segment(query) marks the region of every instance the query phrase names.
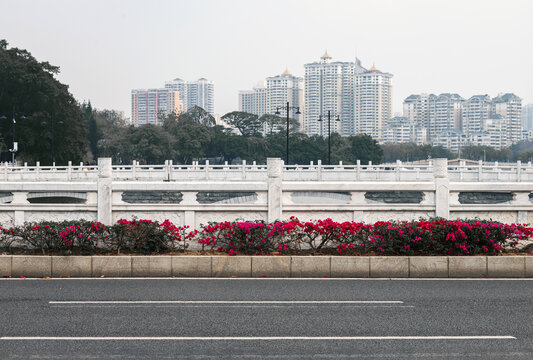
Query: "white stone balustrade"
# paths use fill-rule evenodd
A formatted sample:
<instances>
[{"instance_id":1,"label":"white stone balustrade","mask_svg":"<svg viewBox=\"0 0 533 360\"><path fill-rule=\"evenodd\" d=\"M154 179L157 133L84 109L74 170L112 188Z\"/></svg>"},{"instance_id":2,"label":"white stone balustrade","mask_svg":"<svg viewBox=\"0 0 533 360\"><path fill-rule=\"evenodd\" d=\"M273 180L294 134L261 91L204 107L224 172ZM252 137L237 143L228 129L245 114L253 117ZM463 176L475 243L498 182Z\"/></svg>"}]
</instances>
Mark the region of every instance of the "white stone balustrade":
<instances>
[{"instance_id":1,"label":"white stone balustrade","mask_svg":"<svg viewBox=\"0 0 533 360\"><path fill-rule=\"evenodd\" d=\"M185 181L189 180L202 181L267 181L267 165L248 164L230 165L226 163L222 165L211 164L207 161L203 165L196 162L191 165L177 165L168 159L163 165L142 165L135 161L130 165L112 165L111 177L113 181ZM283 181L433 181L435 159L423 164L410 164L399 161L389 164L376 164L361 165L359 161L354 165L323 165L320 160L316 164L284 165L282 175ZM451 181L478 182L533 182L533 167L531 163L484 163L480 161L476 164L467 164L463 161L457 165L448 165L448 176ZM15 166L5 163L0 167L0 181L14 182L23 181L89 181L98 179L98 166L74 165L70 163L66 166L27 166Z\"/></svg>"},{"instance_id":2,"label":"white stone balustrade","mask_svg":"<svg viewBox=\"0 0 533 360\"><path fill-rule=\"evenodd\" d=\"M284 166L282 159L268 159L267 164L216 165L210 164L176 165L169 161L162 165L140 165L136 161L131 165L111 165L111 159L99 159L98 166L70 165L64 167L18 166L2 165L0 173L0 225L5 226L43 220L63 220L88 219L110 224L121 218L147 218L160 221L169 219L175 223L197 227L208 222L239 219L272 221L296 216L302 220L331 218L337 221L352 221L373 222L379 220L405 220L436 216L447 218L482 218L508 222L533 223L533 170L531 163L499 164L448 164L445 159L434 159L426 164L404 164L399 161L392 164L323 165L320 161L316 164ZM145 201L139 194L171 193L170 200ZM220 193L237 195L227 199L215 197ZM206 203L202 198L216 199ZM63 197L70 201L57 201Z\"/></svg>"}]
</instances>

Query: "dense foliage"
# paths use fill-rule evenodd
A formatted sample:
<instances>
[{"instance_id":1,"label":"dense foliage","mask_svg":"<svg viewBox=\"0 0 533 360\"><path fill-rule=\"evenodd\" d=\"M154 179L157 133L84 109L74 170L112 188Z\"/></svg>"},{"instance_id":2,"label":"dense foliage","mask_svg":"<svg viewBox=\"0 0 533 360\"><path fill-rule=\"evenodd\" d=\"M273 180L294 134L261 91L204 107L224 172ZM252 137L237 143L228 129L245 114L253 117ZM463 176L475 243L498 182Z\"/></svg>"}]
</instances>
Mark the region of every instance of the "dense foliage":
<instances>
[{"instance_id":1,"label":"dense foliage","mask_svg":"<svg viewBox=\"0 0 533 360\"><path fill-rule=\"evenodd\" d=\"M15 141L19 143L17 156L18 160L31 162L40 161L44 164L50 164L53 156L58 163L65 163L70 160L76 162L84 160L87 153L88 126L82 119L82 112L79 105L68 90L68 86L60 83L55 77L59 72L59 68L51 65L47 62L39 62L26 50L15 48L9 48L6 40L0 40L0 117L6 117L0 121L0 149L3 153L2 161L10 160L10 155L7 150L13 147L12 121L14 117L16 124Z\"/></svg>"},{"instance_id":2,"label":"dense foliage","mask_svg":"<svg viewBox=\"0 0 533 360\"><path fill-rule=\"evenodd\" d=\"M9 253L74 254L121 253L132 254L159 254L184 251L192 244L204 251L225 253L229 255L315 254L362 255L441 255L457 256L480 255L498 255L526 242L533 234L533 229L521 224L503 224L491 221L473 220L445 220L441 219L395 222L378 222L371 224L352 222L336 222L330 219L302 222L295 217L287 221L270 223L259 221L243 221L211 223L198 230L191 230L186 226L177 226L167 220L161 223L148 220L119 220L115 225L107 227L97 222L84 221L68 222L46 222L29 224L0 230L0 250Z\"/></svg>"}]
</instances>

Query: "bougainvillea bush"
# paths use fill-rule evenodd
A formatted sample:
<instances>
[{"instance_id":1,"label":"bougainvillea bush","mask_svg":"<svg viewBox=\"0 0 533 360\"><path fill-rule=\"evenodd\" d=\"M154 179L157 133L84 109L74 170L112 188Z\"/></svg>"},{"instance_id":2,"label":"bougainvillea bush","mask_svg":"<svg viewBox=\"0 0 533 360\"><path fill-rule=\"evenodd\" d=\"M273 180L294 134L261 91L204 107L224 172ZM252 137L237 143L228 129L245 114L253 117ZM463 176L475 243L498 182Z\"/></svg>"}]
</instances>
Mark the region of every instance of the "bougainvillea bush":
<instances>
[{"instance_id":1,"label":"bougainvillea bush","mask_svg":"<svg viewBox=\"0 0 533 360\"><path fill-rule=\"evenodd\" d=\"M355 222L336 222L330 219L304 222L292 217L289 221L267 224L263 222L234 222L212 223L202 229L199 233L199 242L203 247L213 251L224 252L231 255L242 254L259 254L277 252L284 254L313 253L329 253L333 250L340 255L474 255L481 254L496 255L513 248L533 235L533 229L521 224L503 224L491 221L473 220L459 220L453 221L440 219L396 222L377 222L372 225Z\"/></svg>"},{"instance_id":2,"label":"bougainvillea bush","mask_svg":"<svg viewBox=\"0 0 533 360\"><path fill-rule=\"evenodd\" d=\"M211 223L198 230L176 225L168 220L161 222L139 219L128 220L122 219L112 226L107 227L100 223L87 221L33 223L22 226L0 229L0 252L12 253L75 254L113 253L118 254L155 254L184 252L193 244L204 253L224 253L229 255L316 254L357 255L496 255L514 250L519 244L524 244L533 236L533 229L524 224L502 224L497 222L481 220L452 220L436 219L412 221L380 222L369 224L354 222L336 222L330 219L303 222L293 217L286 221L267 223L260 221L240 221Z\"/></svg>"},{"instance_id":3,"label":"bougainvillea bush","mask_svg":"<svg viewBox=\"0 0 533 360\"><path fill-rule=\"evenodd\" d=\"M89 254L97 252L97 244L102 242L105 236L106 228L102 223L83 220L74 221L27 223L21 226L2 229L2 235L0 239L0 246L5 251L13 248L24 249L28 252L38 252L44 254L56 253L63 254Z\"/></svg>"},{"instance_id":4,"label":"bougainvillea bush","mask_svg":"<svg viewBox=\"0 0 533 360\"><path fill-rule=\"evenodd\" d=\"M24 225L7 228L0 228L0 252L19 253L62 254L67 255L74 254L123 253L152 254L184 251L198 231L188 231L188 226L177 226L166 220L161 223L149 220L128 220L122 219L112 226L107 227L100 223L82 220L78 221L28 223Z\"/></svg>"}]
</instances>

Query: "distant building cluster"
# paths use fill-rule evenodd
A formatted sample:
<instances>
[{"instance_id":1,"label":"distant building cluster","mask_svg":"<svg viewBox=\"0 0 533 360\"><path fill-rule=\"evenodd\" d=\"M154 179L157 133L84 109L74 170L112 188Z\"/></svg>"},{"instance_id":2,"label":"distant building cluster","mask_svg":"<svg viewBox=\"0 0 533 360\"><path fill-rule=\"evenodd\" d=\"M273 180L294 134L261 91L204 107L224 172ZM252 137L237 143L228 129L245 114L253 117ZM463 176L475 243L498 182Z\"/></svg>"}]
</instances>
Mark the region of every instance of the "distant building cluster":
<instances>
[{"instance_id":1,"label":"distant building cluster","mask_svg":"<svg viewBox=\"0 0 533 360\"><path fill-rule=\"evenodd\" d=\"M498 149L531 137L533 133L533 104L522 108L521 99L512 93L501 94L494 98L487 95L475 95L466 100L456 93L412 95L405 99L403 107L403 116L392 117L392 74L378 70L375 66L365 69L357 57L354 62L333 61L327 51L318 61L304 65L304 79L293 76L287 71L280 75L268 78L253 89L239 92L239 110L259 115L275 113L276 108L288 102L302 110L303 114L298 117L291 115L299 120L301 131L309 135L328 136L328 121L321 121L328 112L341 121L330 121L331 133L337 132L344 136L364 133L371 136L381 143L397 143L412 142L419 145L426 144L441 145L456 152L463 146L469 145L490 146Z\"/></svg>"},{"instance_id":2,"label":"distant building cluster","mask_svg":"<svg viewBox=\"0 0 533 360\"><path fill-rule=\"evenodd\" d=\"M465 99L457 94L445 93L440 95L428 94L411 95L404 100L403 107L403 115L416 127L425 129L428 142L434 145L439 145L457 152L461 147L470 145L479 146L489 146L501 149L528 137L524 131L521 99L513 93L501 94L493 98L487 95L475 95Z\"/></svg>"},{"instance_id":3,"label":"distant building cluster","mask_svg":"<svg viewBox=\"0 0 533 360\"><path fill-rule=\"evenodd\" d=\"M383 144L406 143L439 145L456 152L468 145L487 146L500 149L522 140L533 138L533 104L522 106L522 99L512 93L504 93L492 98L488 95L474 95L466 99L456 93L430 94L412 94L403 101L403 116L393 116L392 101L392 74L378 70L375 66L365 69L358 58L353 61L333 61L327 50L318 61L304 64L304 78L295 76L286 69L283 73L265 78L250 90L239 91L238 98L239 111L260 115L281 113L284 117L287 102L291 107L290 117L299 121L300 131L310 136L317 135L324 136L336 132L344 136L367 134ZM223 123L214 112L214 83L204 78L193 81L187 81L178 78L166 82L164 88L132 90L132 124L159 124L161 118L171 113L180 113L198 105L217 118L217 123ZM328 130L327 114L332 115ZM295 110L296 106L301 111L298 115Z\"/></svg>"},{"instance_id":4,"label":"distant building cluster","mask_svg":"<svg viewBox=\"0 0 533 360\"><path fill-rule=\"evenodd\" d=\"M352 62L332 61L332 57L326 52L319 61L310 63L304 65L305 74L303 79L292 75L287 71L280 75L268 78L258 86L253 89L239 92L239 110L256 114L260 116L264 114L274 114L279 107L284 107L287 101L292 106L299 107L302 115L290 114L300 122L300 131L310 135L317 135L328 136L329 132L337 132L344 136L365 133L377 138L381 136L383 127L392 114L392 97L391 74L382 72L374 67L368 70L362 67L359 58ZM331 121L329 130L327 121L322 121L328 112L336 119L338 117L340 121Z\"/></svg>"},{"instance_id":5,"label":"distant building cluster","mask_svg":"<svg viewBox=\"0 0 533 360\"><path fill-rule=\"evenodd\" d=\"M204 78L201 78L195 81L185 81L178 78L171 81L166 82L164 88L148 89L137 89L131 91L131 106L132 122L135 126L146 124L159 124L162 117L172 113L178 114L195 106L199 106L211 114L214 114L214 83Z\"/></svg>"}]
</instances>

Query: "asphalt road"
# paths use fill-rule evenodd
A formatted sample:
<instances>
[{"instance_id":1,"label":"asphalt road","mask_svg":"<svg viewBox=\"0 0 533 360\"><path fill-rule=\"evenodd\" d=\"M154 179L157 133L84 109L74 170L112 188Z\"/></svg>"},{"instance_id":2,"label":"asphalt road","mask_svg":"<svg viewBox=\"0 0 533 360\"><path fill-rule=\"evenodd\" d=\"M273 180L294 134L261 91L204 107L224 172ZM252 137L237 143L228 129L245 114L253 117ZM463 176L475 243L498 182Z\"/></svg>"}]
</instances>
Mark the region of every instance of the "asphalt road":
<instances>
[{"instance_id":1,"label":"asphalt road","mask_svg":"<svg viewBox=\"0 0 533 360\"><path fill-rule=\"evenodd\" d=\"M0 359L318 359L533 359L533 280L346 280L324 279L310 280L236 279L74 279L10 280L2 279L0 283Z\"/></svg>"}]
</instances>

